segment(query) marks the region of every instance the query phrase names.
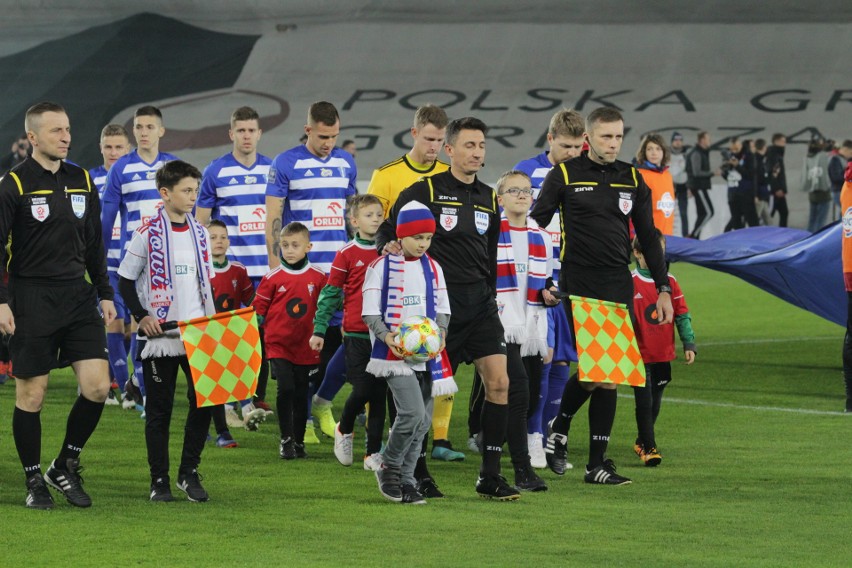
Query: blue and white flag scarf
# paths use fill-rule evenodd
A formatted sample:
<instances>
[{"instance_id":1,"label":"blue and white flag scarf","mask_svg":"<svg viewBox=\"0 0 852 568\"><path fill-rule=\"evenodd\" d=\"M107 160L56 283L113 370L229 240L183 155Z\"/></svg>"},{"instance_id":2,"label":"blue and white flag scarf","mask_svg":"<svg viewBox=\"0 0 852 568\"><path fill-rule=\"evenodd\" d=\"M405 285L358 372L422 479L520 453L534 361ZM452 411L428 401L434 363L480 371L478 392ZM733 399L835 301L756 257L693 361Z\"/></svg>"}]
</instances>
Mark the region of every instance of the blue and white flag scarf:
<instances>
[{"instance_id":1,"label":"blue and white flag scarf","mask_svg":"<svg viewBox=\"0 0 852 568\"><path fill-rule=\"evenodd\" d=\"M404 257L397 255L387 255L384 265L381 309L385 325L392 331L397 329L402 319L403 304L402 306L405 265ZM377 377L408 375L415 373L410 365L396 356L384 342L375 337L367 371ZM451 365L445 349L440 354L425 364L432 382L432 397L455 393L459 390L453 378ZM426 315L435 321L437 298L437 281L432 259L425 253L420 259L426 286Z\"/></svg>"}]
</instances>

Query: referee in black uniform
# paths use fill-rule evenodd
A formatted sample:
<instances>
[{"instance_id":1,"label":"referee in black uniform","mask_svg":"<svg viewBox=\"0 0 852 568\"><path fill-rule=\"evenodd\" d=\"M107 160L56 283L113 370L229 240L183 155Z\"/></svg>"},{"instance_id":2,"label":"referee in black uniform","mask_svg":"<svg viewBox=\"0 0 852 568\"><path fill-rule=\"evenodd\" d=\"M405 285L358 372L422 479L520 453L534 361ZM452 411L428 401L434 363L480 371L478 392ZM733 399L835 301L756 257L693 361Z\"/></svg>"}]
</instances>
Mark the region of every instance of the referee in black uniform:
<instances>
[{"instance_id":1,"label":"referee in black uniform","mask_svg":"<svg viewBox=\"0 0 852 568\"><path fill-rule=\"evenodd\" d=\"M507 427L508 381L504 332L499 316L496 301L497 246L500 232L500 215L494 190L477 179L476 175L484 163L487 126L480 120L469 117L451 121L446 130L445 151L451 162L450 170L421 180L401 192L377 234L377 249L398 254L402 250L394 239L398 211L410 201L419 201L433 212L437 228L428 252L443 268L452 313L447 336L447 351L454 373L461 362L472 360L483 380L486 392L482 413L483 459L476 490L483 497L501 500L519 499L519 492L500 475L500 460Z\"/></svg>"},{"instance_id":2,"label":"referee in black uniform","mask_svg":"<svg viewBox=\"0 0 852 568\"><path fill-rule=\"evenodd\" d=\"M114 319L113 291L107 279L105 251L102 241L98 192L84 169L65 161L71 140L69 119L64 109L58 104L43 101L26 110L25 129L34 152L0 181L0 241L9 246L9 257L2 260L9 276L8 286L0 281L0 333L11 335L10 350L16 384L16 404L13 417L13 436L26 476L27 508L50 509L55 505L46 485L60 491L73 506L86 507L92 505L79 476L79 454L98 424L110 385L104 327ZM81 391L69 414L65 438L60 452L43 477L41 471L41 410L51 369L71 364ZM85 281L86 271L92 283ZM0 255L6 256L5 246Z\"/></svg>"},{"instance_id":3,"label":"referee in black uniform","mask_svg":"<svg viewBox=\"0 0 852 568\"><path fill-rule=\"evenodd\" d=\"M629 267L630 255L629 221L632 221L659 293L657 308L661 323L671 323L673 315L671 293L662 249L654 233L650 190L635 168L617 158L623 139L624 125L620 111L604 106L593 111L587 116L584 137L590 149L578 157L554 167L545 178L540 195L531 213L532 218L542 226L548 224L556 210L560 211L562 238L560 289L574 295L627 304L632 314L633 302L633 283ZM609 383L579 383L576 372L565 386L559 412L549 426L546 453L549 465L556 474L563 474L566 468L567 434L571 419L585 402L591 398L589 410L590 445L585 482L612 485L628 484L631 480L617 474L612 460L606 459L606 451L616 411L616 385ZM570 301L565 306L571 319Z\"/></svg>"}]
</instances>

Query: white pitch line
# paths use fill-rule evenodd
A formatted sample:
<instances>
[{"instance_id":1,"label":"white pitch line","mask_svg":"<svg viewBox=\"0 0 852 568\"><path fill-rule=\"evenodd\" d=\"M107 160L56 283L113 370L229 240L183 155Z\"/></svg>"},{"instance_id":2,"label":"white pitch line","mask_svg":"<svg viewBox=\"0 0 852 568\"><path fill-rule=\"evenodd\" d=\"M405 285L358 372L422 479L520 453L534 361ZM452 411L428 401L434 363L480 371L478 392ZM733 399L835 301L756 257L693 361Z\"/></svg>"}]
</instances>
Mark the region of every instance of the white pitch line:
<instances>
[{"instance_id":1,"label":"white pitch line","mask_svg":"<svg viewBox=\"0 0 852 568\"><path fill-rule=\"evenodd\" d=\"M822 336L802 337L780 338L749 339L733 341L706 342L702 341L698 343L698 347L711 346L743 345L754 344L783 343L813 341L843 341L843 335L839 334L835 336Z\"/></svg>"},{"instance_id":2,"label":"white pitch line","mask_svg":"<svg viewBox=\"0 0 852 568\"><path fill-rule=\"evenodd\" d=\"M669 403L676 403L703 406L725 408L777 412L783 412L796 414L819 415L831 416L840 415L846 415L847 413L839 411L828 411L798 408L745 405L697 400L664 397L664 402ZM620 394L619 397L624 398L633 398L633 394Z\"/></svg>"}]
</instances>

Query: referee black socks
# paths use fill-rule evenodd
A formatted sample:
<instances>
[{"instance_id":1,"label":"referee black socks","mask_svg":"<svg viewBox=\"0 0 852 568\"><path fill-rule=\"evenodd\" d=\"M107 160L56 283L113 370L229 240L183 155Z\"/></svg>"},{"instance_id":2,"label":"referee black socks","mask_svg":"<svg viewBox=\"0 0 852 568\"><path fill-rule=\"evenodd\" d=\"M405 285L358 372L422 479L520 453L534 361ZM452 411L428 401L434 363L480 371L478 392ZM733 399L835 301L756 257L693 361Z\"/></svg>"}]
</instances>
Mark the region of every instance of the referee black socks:
<instances>
[{"instance_id":1,"label":"referee black socks","mask_svg":"<svg viewBox=\"0 0 852 568\"><path fill-rule=\"evenodd\" d=\"M571 376L565 386L560 405L559 412L555 418L553 426L553 430L560 433L566 433L570 427L570 422L573 417L591 396L592 392L583 388L580 383L578 378L578 374L574 372Z\"/></svg>"},{"instance_id":2,"label":"referee black socks","mask_svg":"<svg viewBox=\"0 0 852 568\"><path fill-rule=\"evenodd\" d=\"M506 437L508 414L508 405L497 404L486 400L483 404L481 419L482 435L482 448L483 458L481 470L484 475L500 475L500 462L503 444Z\"/></svg>"},{"instance_id":3,"label":"referee black socks","mask_svg":"<svg viewBox=\"0 0 852 568\"><path fill-rule=\"evenodd\" d=\"M40 412L27 412L15 406L13 414L13 420L12 424L14 441L27 479L41 473L40 463L41 441L41 431Z\"/></svg>"},{"instance_id":4,"label":"referee black socks","mask_svg":"<svg viewBox=\"0 0 852 568\"><path fill-rule=\"evenodd\" d=\"M74 459L78 458L85 444L98 425L105 403L91 401L79 395L68 416L65 440L55 463L57 468L65 469L67 459Z\"/></svg>"}]
</instances>

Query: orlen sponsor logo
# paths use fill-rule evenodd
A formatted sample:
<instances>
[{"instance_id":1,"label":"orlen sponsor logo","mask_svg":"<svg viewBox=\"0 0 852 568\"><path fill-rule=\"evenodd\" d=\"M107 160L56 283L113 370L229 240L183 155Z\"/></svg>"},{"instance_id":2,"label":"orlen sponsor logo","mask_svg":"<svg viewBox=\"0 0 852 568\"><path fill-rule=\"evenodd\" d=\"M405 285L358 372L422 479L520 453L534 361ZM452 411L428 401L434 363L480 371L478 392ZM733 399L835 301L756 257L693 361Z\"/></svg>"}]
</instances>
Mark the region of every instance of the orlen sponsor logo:
<instances>
[{"instance_id":1,"label":"orlen sponsor logo","mask_svg":"<svg viewBox=\"0 0 852 568\"><path fill-rule=\"evenodd\" d=\"M240 233L265 233L265 208L259 207L252 211L251 220L247 221L240 221L239 228Z\"/></svg>"},{"instance_id":2,"label":"orlen sponsor logo","mask_svg":"<svg viewBox=\"0 0 852 568\"><path fill-rule=\"evenodd\" d=\"M330 202L326 208L326 216L313 216L313 226L317 228L336 228L344 226L343 211L343 206L337 202Z\"/></svg>"},{"instance_id":3,"label":"orlen sponsor logo","mask_svg":"<svg viewBox=\"0 0 852 568\"><path fill-rule=\"evenodd\" d=\"M114 226L112 230L112 240L116 240L121 238L121 227L119 226Z\"/></svg>"}]
</instances>

